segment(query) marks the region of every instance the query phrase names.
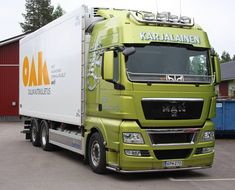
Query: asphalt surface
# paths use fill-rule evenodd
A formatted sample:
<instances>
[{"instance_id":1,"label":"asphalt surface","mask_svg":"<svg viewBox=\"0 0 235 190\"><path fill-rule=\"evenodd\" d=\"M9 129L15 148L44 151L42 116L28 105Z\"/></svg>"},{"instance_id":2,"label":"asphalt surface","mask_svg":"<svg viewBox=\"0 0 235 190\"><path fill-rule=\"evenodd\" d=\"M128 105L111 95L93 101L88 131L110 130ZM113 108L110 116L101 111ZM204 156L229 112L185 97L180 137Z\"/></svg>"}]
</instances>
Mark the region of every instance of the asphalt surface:
<instances>
[{"instance_id":1,"label":"asphalt surface","mask_svg":"<svg viewBox=\"0 0 235 190\"><path fill-rule=\"evenodd\" d=\"M0 190L69 190L73 189L98 190L148 190L224 190L231 190L235 189L235 139L222 139L216 140L216 156L213 168L195 171L139 174L121 174L110 172L104 175L100 175L93 173L88 165L84 165L82 157L69 151L61 150L50 152L45 152L40 148L32 147L31 142L24 140L24 135L19 132L23 129L23 123L0 122Z\"/></svg>"}]
</instances>

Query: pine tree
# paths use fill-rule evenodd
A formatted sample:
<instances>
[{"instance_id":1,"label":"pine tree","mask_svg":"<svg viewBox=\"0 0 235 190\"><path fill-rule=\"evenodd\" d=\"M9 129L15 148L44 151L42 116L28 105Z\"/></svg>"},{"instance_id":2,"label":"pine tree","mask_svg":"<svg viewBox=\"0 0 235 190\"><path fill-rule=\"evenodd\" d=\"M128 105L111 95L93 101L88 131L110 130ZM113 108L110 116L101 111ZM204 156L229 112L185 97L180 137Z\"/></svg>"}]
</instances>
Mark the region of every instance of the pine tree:
<instances>
[{"instance_id":1,"label":"pine tree","mask_svg":"<svg viewBox=\"0 0 235 190\"><path fill-rule=\"evenodd\" d=\"M62 15L64 12L62 8L60 7L58 11L57 8L55 13L53 12L54 8L51 4L51 0L26 0L26 6L25 4L26 9L26 13L21 15L25 18L25 22L21 23L20 24L23 30L23 32L27 33L28 32L32 32L38 29L55 19Z\"/></svg>"},{"instance_id":2,"label":"pine tree","mask_svg":"<svg viewBox=\"0 0 235 190\"><path fill-rule=\"evenodd\" d=\"M214 50L216 49L212 47L211 50L211 55L218 57L219 63L221 63L221 60L219 54Z\"/></svg>"},{"instance_id":3,"label":"pine tree","mask_svg":"<svg viewBox=\"0 0 235 190\"><path fill-rule=\"evenodd\" d=\"M65 14L65 12L59 4L54 11L52 15L53 19L54 19L58 18L64 14Z\"/></svg>"},{"instance_id":4,"label":"pine tree","mask_svg":"<svg viewBox=\"0 0 235 190\"><path fill-rule=\"evenodd\" d=\"M211 49L211 55L217 56L218 58L220 63L221 63L221 59L219 55L213 47Z\"/></svg>"},{"instance_id":5,"label":"pine tree","mask_svg":"<svg viewBox=\"0 0 235 190\"><path fill-rule=\"evenodd\" d=\"M232 61L235 61L235 55L233 55Z\"/></svg>"},{"instance_id":6,"label":"pine tree","mask_svg":"<svg viewBox=\"0 0 235 190\"><path fill-rule=\"evenodd\" d=\"M225 63L231 61L232 60L230 54L228 52L224 51L223 50L221 57L221 63Z\"/></svg>"}]
</instances>

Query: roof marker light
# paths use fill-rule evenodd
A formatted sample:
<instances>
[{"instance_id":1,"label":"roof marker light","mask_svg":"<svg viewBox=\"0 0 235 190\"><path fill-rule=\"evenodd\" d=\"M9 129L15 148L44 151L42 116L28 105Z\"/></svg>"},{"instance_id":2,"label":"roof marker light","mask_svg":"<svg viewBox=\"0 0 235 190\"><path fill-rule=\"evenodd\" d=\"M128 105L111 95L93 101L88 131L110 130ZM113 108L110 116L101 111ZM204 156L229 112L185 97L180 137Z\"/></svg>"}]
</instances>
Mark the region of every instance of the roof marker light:
<instances>
[{"instance_id":1,"label":"roof marker light","mask_svg":"<svg viewBox=\"0 0 235 190\"><path fill-rule=\"evenodd\" d=\"M179 21L184 24L187 24L191 23L191 18L190 18L186 16L181 16Z\"/></svg>"},{"instance_id":2,"label":"roof marker light","mask_svg":"<svg viewBox=\"0 0 235 190\"><path fill-rule=\"evenodd\" d=\"M155 15L152 13L147 13L143 14L143 19L146 20L151 21L155 20Z\"/></svg>"},{"instance_id":3,"label":"roof marker light","mask_svg":"<svg viewBox=\"0 0 235 190\"><path fill-rule=\"evenodd\" d=\"M175 15L170 15L169 17L169 21L172 22L178 23L177 22L179 21L179 17Z\"/></svg>"},{"instance_id":4,"label":"roof marker light","mask_svg":"<svg viewBox=\"0 0 235 190\"><path fill-rule=\"evenodd\" d=\"M186 16L181 16L179 17L175 15L171 15L171 13L169 12L158 13L156 14L150 12L138 11L129 11L127 15L127 17L131 17L137 21L141 23L148 24L162 25L186 27L192 27L195 25L194 20Z\"/></svg>"}]
</instances>

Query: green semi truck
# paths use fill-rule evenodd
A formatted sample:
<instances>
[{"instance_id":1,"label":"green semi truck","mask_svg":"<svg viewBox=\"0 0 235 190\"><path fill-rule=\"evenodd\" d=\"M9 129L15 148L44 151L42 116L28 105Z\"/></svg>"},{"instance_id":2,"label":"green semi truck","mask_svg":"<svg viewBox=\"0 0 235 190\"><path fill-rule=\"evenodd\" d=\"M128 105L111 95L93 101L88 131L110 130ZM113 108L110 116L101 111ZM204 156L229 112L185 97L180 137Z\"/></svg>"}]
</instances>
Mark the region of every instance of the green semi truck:
<instances>
[{"instance_id":1,"label":"green semi truck","mask_svg":"<svg viewBox=\"0 0 235 190\"><path fill-rule=\"evenodd\" d=\"M40 146L45 150L49 150L55 145L81 154L89 163L93 171L97 173L104 173L107 169L124 173L201 169L211 167L213 163L215 142L214 135L214 126L211 120L216 114L216 97L214 87L220 80L220 69L217 57L210 52L210 46L206 32L189 17L175 16L168 13L154 13L143 11L97 8L89 8L82 5L79 9L56 20L24 38L20 42L20 115L25 117L25 128L26 138L31 139L33 146Z\"/></svg>"}]
</instances>

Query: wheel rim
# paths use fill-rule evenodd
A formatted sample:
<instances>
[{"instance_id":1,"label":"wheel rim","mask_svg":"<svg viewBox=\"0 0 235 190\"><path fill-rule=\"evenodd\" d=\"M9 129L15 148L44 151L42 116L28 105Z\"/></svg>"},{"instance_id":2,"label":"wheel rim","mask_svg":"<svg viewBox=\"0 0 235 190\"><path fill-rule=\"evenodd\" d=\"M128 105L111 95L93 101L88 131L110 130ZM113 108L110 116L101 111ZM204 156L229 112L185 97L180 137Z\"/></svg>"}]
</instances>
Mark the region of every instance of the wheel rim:
<instances>
[{"instance_id":1,"label":"wheel rim","mask_svg":"<svg viewBox=\"0 0 235 190\"><path fill-rule=\"evenodd\" d=\"M42 127L42 135L41 133L42 143L44 145L46 145L46 131L45 127Z\"/></svg>"},{"instance_id":2,"label":"wheel rim","mask_svg":"<svg viewBox=\"0 0 235 190\"><path fill-rule=\"evenodd\" d=\"M96 167L99 165L100 161L100 146L98 142L99 141L95 141L92 143L91 150L91 158L92 164Z\"/></svg>"},{"instance_id":3,"label":"wheel rim","mask_svg":"<svg viewBox=\"0 0 235 190\"><path fill-rule=\"evenodd\" d=\"M35 142L36 141L37 131L36 127L34 126L33 125L31 134L32 138L32 141Z\"/></svg>"}]
</instances>

